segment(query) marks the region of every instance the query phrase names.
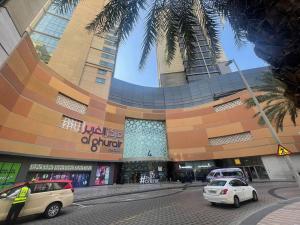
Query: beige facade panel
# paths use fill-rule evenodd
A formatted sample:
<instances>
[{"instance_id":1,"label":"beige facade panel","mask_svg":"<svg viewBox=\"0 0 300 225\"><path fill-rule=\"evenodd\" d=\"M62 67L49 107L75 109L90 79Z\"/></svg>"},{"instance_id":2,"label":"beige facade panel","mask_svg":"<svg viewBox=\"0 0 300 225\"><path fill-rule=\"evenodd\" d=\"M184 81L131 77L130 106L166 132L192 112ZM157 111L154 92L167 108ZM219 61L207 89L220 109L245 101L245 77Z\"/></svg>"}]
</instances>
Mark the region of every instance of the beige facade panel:
<instances>
[{"instance_id":1,"label":"beige facade panel","mask_svg":"<svg viewBox=\"0 0 300 225\"><path fill-rule=\"evenodd\" d=\"M91 0L86 0L84 1L80 1L76 8L66 29L60 41L49 62L49 66L66 79L77 85L79 84L90 49L93 37L93 33L89 33L85 28L87 25L103 7L103 1Z\"/></svg>"},{"instance_id":2,"label":"beige facade panel","mask_svg":"<svg viewBox=\"0 0 300 225\"><path fill-rule=\"evenodd\" d=\"M106 75L102 75L98 74L98 67L92 66L87 64L84 68L82 76L80 82L79 87L80 87L94 94L103 98L103 99L107 99L108 97L109 89L111 81L111 72L108 71ZM96 81L97 77L104 79L104 83L97 83Z\"/></svg>"}]
</instances>

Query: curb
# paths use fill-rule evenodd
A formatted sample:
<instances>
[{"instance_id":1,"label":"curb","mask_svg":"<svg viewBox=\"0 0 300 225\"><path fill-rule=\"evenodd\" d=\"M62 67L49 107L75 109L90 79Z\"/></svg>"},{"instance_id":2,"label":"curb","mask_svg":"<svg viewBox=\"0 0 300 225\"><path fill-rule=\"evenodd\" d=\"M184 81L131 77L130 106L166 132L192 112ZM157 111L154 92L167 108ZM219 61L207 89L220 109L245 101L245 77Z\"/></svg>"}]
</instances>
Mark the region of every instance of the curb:
<instances>
[{"instance_id":1,"label":"curb","mask_svg":"<svg viewBox=\"0 0 300 225\"><path fill-rule=\"evenodd\" d=\"M284 200L288 200L288 199L275 193L276 191L276 190L288 188L298 187L296 186L288 186L284 187L281 187L273 188L269 190L268 191L269 194L274 197L280 199Z\"/></svg>"},{"instance_id":2,"label":"curb","mask_svg":"<svg viewBox=\"0 0 300 225\"><path fill-rule=\"evenodd\" d=\"M300 202L300 197L296 197L288 200L284 200L268 206L256 212L249 216L240 223L238 224L241 225L253 225L258 223L266 216L271 213L292 203L299 202Z\"/></svg>"},{"instance_id":3,"label":"curb","mask_svg":"<svg viewBox=\"0 0 300 225\"><path fill-rule=\"evenodd\" d=\"M74 203L82 202L87 201L98 199L102 199L104 198L120 196L124 195L133 194L144 193L149 192L162 190L177 189L182 189L184 190L188 188L195 187L202 187L206 185L207 184L197 184L195 185L186 185L175 187L165 187L150 189L135 191L128 192L124 192L113 194L105 195L101 196L97 196L84 198L79 199L74 201Z\"/></svg>"}]
</instances>

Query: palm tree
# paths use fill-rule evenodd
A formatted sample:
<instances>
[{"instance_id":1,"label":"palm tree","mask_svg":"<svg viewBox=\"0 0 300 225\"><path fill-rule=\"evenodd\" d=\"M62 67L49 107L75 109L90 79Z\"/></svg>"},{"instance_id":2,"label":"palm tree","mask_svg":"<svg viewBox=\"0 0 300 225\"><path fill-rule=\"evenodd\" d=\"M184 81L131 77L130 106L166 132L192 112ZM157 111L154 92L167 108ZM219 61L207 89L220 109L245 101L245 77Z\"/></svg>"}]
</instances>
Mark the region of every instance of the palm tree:
<instances>
[{"instance_id":1,"label":"palm tree","mask_svg":"<svg viewBox=\"0 0 300 225\"><path fill-rule=\"evenodd\" d=\"M145 32L142 49L142 55L140 61L140 69L144 66L148 55L149 55L151 48L156 46L157 41L162 37L166 37L167 62L170 64L175 56L176 48L180 38L183 40L186 56L189 61L194 58L193 50L196 37L194 27L201 23L208 33L207 38L217 58L220 51L220 47L218 35L218 31L217 14L206 1L192 0L111 0L105 5L103 10L99 12L97 16L86 27L88 31L98 34L110 31L111 29L116 28L116 34L120 42L126 39L136 24L141 10L147 10L145 26ZM53 0L61 10L67 10L72 5L77 4L79 0ZM200 21L197 15L196 8L203 15Z\"/></svg>"},{"instance_id":2,"label":"palm tree","mask_svg":"<svg viewBox=\"0 0 300 225\"><path fill-rule=\"evenodd\" d=\"M247 40L253 43L256 55L264 60L272 66L272 70L276 77L286 84L289 93L297 108L300 108L300 43L300 1L288 0L281 1L281 0L218 0L211 1L215 10L229 21L235 33L236 41L239 45Z\"/></svg>"},{"instance_id":3,"label":"palm tree","mask_svg":"<svg viewBox=\"0 0 300 225\"><path fill-rule=\"evenodd\" d=\"M274 122L277 130L283 130L283 124L284 118L289 114L290 118L294 125L296 125L296 121L297 115L298 110L295 104L295 101L292 96L287 93L287 85L280 80L275 78L272 73L268 72L269 73L265 73L262 79L263 84L254 88L255 91L260 92L256 97L259 103L263 103L264 106L263 109L266 115L271 122ZM250 98L244 101L248 108L255 106L254 99ZM258 121L259 124L264 125L265 123L261 116ZM259 111L254 116L260 115Z\"/></svg>"}]
</instances>

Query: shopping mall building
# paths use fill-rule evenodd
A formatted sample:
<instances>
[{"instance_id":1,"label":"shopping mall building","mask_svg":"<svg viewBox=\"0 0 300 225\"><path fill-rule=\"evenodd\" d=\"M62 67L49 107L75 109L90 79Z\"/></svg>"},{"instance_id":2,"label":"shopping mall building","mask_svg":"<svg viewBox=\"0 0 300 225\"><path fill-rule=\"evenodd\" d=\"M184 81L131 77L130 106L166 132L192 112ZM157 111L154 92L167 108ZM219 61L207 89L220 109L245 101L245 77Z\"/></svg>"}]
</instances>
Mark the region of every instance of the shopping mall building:
<instances>
[{"instance_id":1,"label":"shopping mall building","mask_svg":"<svg viewBox=\"0 0 300 225\"><path fill-rule=\"evenodd\" d=\"M174 62L170 67L163 63L163 51L158 47L158 59L160 86L156 88L139 86L116 79L113 75L118 47L114 31L99 35L86 32L85 27L103 7L106 1L92 0L82 1L68 12L63 13L55 8L51 1L43 0L10 0L0 2L0 180L0 186L31 179L72 179L75 186L83 186L138 182L141 176L153 173L162 180L170 179L177 180L186 174L193 174L193 179L199 180L211 169L217 167L239 167L243 169L255 179L287 180L291 179L291 175L283 158L276 156L277 145L267 127L258 125L255 108L246 108L244 102L249 96L237 72L233 72L214 61L205 37L205 31L197 30L199 58L191 65L182 60L179 49ZM293 153L291 158L300 172L300 126L295 126L286 118L283 132L278 133L283 144ZM257 68L243 71L249 83L253 86L260 83L260 78L267 68Z\"/></svg>"}]
</instances>

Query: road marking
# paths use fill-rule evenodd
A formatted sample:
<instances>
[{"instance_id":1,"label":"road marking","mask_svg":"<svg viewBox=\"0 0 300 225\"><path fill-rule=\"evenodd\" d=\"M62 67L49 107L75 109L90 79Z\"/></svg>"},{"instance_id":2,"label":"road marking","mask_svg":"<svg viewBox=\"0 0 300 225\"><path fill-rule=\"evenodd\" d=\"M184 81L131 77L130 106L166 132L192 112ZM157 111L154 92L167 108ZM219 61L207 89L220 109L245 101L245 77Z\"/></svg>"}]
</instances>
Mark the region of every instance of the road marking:
<instances>
[{"instance_id":1,"label":"road marking","mask_svg":"<svg viewBox=\"0 0 300 225\"><path fill-rule=\"evenodd\" d=\"M89 206L82 205L77 203L73 203L73 205L78 206L81 208L84 208Z\"/></svg>"}]
</instances>

